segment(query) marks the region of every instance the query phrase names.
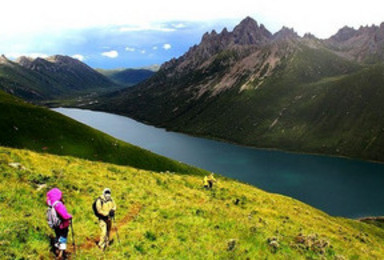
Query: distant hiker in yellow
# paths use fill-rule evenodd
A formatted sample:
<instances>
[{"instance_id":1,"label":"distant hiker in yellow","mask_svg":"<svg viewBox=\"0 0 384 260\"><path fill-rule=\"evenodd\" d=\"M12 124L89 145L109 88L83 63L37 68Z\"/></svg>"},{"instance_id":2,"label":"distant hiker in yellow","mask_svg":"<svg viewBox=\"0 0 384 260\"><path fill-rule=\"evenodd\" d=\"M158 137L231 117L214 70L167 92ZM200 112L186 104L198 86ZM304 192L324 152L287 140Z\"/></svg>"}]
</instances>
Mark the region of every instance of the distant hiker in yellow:
<instances>
[{"instance_id":1,"label":"distant hiker in yellow","mask_svg":"<svg viewBox=\"0 0 384 260\"><path fill-rule=\"evenodd\" d=\"M214 175L212 172L209 176L205 176L204 179L204 188L208 189L212 189L213 185L213 182L216 182L216 178L215 180Z\"/></svg>"},{"instance_id":2,"label":"distant hiker in yellow","mask_svg":"<svg viewBox=\"0 0 384 260\"><path fill-rule=\"evenodd\" d=\"M110 239L110 234L112 227L112 219L114 218L116 209L116 205L111 196L111 190L107 187L103 192L102 196L96 199L93 207L96 215L99 219L99 225L101 230L100 239L98 246L103 250L109 245Z\"/></svg>"}]
</instances>

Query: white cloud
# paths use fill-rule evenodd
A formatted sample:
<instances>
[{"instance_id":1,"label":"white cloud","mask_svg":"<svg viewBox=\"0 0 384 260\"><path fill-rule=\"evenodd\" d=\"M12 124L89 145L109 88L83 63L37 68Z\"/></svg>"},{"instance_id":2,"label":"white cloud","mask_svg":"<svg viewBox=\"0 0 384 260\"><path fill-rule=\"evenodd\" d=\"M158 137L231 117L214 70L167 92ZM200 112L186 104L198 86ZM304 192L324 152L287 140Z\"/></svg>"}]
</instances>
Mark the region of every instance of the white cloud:
<instances>
[{"instance_id":1,"label":"white cloud","mask_svg":"<svg viewBox=\"0 0 384 260\"><path fill-rule=\"evenodd\" d=\"M177 23L179 24L172 24L173 27L179 29L187 27L186 26L186 25L182 23Z\"/></svg>"},{"instance_id":2,"label":"white cloud","mask_svg":"<svg viewBox=\"0 0 384 260\"><path fill-rule=\"evenodd\" d=\"M136 49L131 47L126 47L125 50L129 52L135 52Z\"/></svg>"},{"instance_id":3,"label":"white cloud","mask_svg":"<svg viewBox=\"0 0 384 260\"><path fill-rule=\"evenodd\" d=\"M83 55L79 54L74 54L76 55L72 55L72 58L78 59L80 61L84 61L85 59L85 57Z\"/></svg>"},{"instance_id":4,"label":"white cloud","mask_svg":"<svg viewBox=\"0 0 384 260\"><path fill-rule=\"evenodd\" d=\"M163 49L168 50L172 48L171 44L167 43L163 45Z\"/></svg>"},{"instance_id":5,"label":"white cloud","mask_svg":"<svg viewBox=\"0 0 384 260\"><path fill-rule=\"evenodd\" d=\"M379 24L384 21L383 13L384 5L383 0L365 0L363 4L359 1L341 0L337 1L331 0L316 1L298 0L276 0L272 1L266 0L237 0L235 5L232 1L212 1L200 0L190 1L180 4L174 0L153 1L147 0L136 1L116 0L109 0L107 5L102 1L94 1L91 6L88 1L69 0L65 1L53 1L43 0L25 1L18 0L14 1L8 1L4 4L0 18L0 35L4 38L8 35L33 34L37 32L56 32L69 29L90 28L112 26L119 26L125 30L132 30L139 31L145 29L154 29L162 31L172 31L178 27L168 28L160 25L181 20L180 24L191 21L198 22L207 22L225 19L234 19L238 21L247 16L253 17L259 22L274 31L284 25L293 28L301 34L309 31L320 37L329 36L345 25L357 27L361 25ZM77 10L87 10L87 15L80 15L72 9L75 5ZM16 12L21 19L13 19ZM67 15L57 15L57 10Z\"/></svg>"},{"instance_id":6,"label":"white cloud","mask_svg":"<svg viewBox=\"0 0 384 260\"><path fill-rule=\"evenodd\" d=\"M118 57L119 54L118 53L116 50L112 50L110 51L101 53L102 56L105 56L110 58L114 58Z\"/></svg>"},{"instance_id":7,"label":"white cloud","mask_svg":"<svg viewBox=\"0 0 384 260\"><path fill-rule=\"evenodd\" d=\"M146 50L141 50L140 52L141 54L145 54L146 52Z\"/></svg>"},{"instance_id":8,"label":"white cloud","mask_svg":"<svg viewBox=\"0 0 384 260\"><path fill-rule=\"evenodd\" d=\"M151 49L156 50L158 50L158 48L159 47L155 46Z\"/></svg>"},{"instance_id":9,"label":"white cloud","mask_svg":"<svg viewBox=\"0 0 384 260\"><path fill-rule=\"evenodd\" d=\"M173 32L177 30L173 28L156 27L144 26L139 26L137 27L122 27L118 30L121 32L133 32L148 31L152 31L169 32Z\"/></svg>"}]
</instances>

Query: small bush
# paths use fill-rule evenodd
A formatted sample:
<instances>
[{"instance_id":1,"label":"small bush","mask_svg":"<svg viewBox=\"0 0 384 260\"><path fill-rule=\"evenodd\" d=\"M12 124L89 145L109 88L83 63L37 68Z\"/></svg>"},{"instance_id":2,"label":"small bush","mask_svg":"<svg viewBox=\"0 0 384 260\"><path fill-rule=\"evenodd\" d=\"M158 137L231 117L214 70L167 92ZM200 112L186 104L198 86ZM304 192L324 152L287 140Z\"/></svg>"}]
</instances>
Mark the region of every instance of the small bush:
<instances>
[{"instance_id":1,"label":"small bush","mask_svg":"<svg viewBox=\"0 0 384 260\"><path fill-rule=\"evenodd\" d=\"M154 233L150 231L146 231L145 236L144 234L145 238L146 238L151 241L155 241L157 239L155 234Z\"/></svg>"}]
</instances>

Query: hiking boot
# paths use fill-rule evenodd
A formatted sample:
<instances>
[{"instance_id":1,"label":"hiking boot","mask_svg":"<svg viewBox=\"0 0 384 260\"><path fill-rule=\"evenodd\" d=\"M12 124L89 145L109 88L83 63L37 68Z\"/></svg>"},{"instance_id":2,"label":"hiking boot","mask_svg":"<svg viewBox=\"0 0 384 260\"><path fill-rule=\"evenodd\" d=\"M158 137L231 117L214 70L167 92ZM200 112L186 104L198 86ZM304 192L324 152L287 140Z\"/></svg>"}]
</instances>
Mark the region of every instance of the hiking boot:
<instances>
[{"instance_id":1,"label":"hiking boot","mask_svg":"<svg viewBox=\"0 0 384 260\"><path fill-rule=\"evenodd\" d=\"M66 243L60 243L58 248L63 251L64 251L68 248L67 247Z\"/></svg>"},{"instance_id":2,"label":"hiking boot","mask_svg":"<svg viewBox=\"0 0 384 260\"><path fill-rule=\"evenodd\" d=\"M106 245L104 244L105 245L100 245L100 243L97 243L98 248L104 251L106 249Z\"/></svg>"}]
</instances>

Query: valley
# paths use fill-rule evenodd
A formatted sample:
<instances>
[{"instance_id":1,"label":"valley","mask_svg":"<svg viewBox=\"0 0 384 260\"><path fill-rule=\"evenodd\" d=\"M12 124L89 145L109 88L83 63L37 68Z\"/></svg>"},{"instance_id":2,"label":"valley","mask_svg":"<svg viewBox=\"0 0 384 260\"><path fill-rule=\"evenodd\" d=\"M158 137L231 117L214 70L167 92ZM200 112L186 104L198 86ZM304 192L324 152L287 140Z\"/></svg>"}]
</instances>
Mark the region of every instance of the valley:
<instances>
[{"instance_id":1,"label":"valley","mask_svg":"<svg viewBox=\"0 0 384 260\"><path fill-rule=\"evenodd\" d=\"M53 234L46 222L46 193L55 186L61 189L76 230L76 251L73 238L67 249L69 259L159 259L371 259L381 259L384 254L383 206L384 114L384 23L356 28L345 26L329 38L318 38L309 32L300 36L293 28L283 27L274 33L248 16L231 29L213 30L202 35L201 40L179 56L174 49L182 50L176 43L189 39L199 30L209 28L210 24L169 21L165 23L123 27L119 24L50 33L39 39L33 58L10 51L32 43L21 34L10 42L9 56L0 56L0 233L0 259L42 259L55 258L49 243ZM97 248L98 222L92 211L92 201L107 187L112 188L117 207L115 226L120 235L105 252ZM173 57L159 66L116 69L123 59L128 57L138 64ZM45 46L50 54L55 40L60 39L60 47L68 55L48 55L36 52ZM214 171L216 181L211 189L203 187L203 178ZM104 65L96 70L87 63ZM4 40L10 39L11 31L6 31ZM142 39L146 46L137 45ZM111 234L117 237L116 228Z\"/></svg>"}]
</instances>

